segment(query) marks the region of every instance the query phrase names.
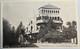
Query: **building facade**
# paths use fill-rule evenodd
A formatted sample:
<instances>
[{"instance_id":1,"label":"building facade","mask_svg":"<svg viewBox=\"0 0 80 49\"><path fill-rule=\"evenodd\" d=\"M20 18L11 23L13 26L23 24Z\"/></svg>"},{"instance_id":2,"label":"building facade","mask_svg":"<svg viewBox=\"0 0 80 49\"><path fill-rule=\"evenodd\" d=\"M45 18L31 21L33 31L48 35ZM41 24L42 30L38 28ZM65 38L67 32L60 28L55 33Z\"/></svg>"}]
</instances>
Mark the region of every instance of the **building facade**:
<instances>
[{"instance_id":1,"label":"building facade","mask_svg":"<svg viewBox=\"0 0 80 49\"><path fill-rule=\"evenodd\" d=\"M29 34L34 33L32 34L37 33L38 33L40 29L40 25L47 23L47 22L49 19L53 19L53 22L56 24L58 24L56 30L62 32L62 27L63 21L60 17L60 13L59 15L60 11L60 8L54 6L49 4L48 4L44 6L43 6L38 9L39 13L38 17L34 17L33 20L32 18L30 22L27 26L27 28L26 33Z\"/></svg>"}]
</instances>

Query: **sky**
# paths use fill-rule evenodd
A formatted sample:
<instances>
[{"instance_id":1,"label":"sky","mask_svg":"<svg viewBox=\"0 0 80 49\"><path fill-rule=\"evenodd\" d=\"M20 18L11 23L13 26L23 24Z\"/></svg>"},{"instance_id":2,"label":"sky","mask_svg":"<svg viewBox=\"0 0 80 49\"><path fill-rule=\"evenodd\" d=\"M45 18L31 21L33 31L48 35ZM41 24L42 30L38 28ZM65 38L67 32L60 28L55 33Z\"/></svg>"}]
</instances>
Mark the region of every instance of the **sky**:
<instances>
[{"instance_id":1,"label":"sky","mask_svg":"<svg viewBox=\"0 0 80 49\"><path fill-rule=\"evenodd\" d=\"M63 20L63 25L67 26L66 25L66 22L70 21L70 22L75 20L76 22L77 20L77 16L78 18L76 11L77 13L77 9L76 6L77 8L75 0L70 0L72 1L41 1L27 2L4 2L2 3L3 7L2 5L3 12L4 13L2 13L4 18L8 20L11 25L11 26L15 26L15 28L19 25L20 21L22 21L24 26L27 27L27 25L32 18L33 20L33 17L37 17L38 15L38 8L39 8L45 5L50 4L52 5L60 8L60 16Z\"/></svg>"}]
</instances>

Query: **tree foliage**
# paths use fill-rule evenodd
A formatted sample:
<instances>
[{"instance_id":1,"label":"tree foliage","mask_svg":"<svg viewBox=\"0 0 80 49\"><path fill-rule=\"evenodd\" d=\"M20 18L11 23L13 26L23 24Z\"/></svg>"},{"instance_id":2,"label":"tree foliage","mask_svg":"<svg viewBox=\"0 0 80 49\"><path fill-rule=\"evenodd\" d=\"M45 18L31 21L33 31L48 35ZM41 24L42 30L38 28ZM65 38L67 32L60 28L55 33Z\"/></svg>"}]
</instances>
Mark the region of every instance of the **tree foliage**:
<instances>
[{"instance_id":1,"label":"tree foliage","mask_svg":"<svg viewBox=\"0 0 80 49\"><path fill-rule=\"evenodd\" d=\"M11 46L12 45L17 45L18 43L18 38L21 34L24 35L25 33L25 27L24 29L23 25L21 21L16 31L14 25L12 28L11 25L9 22L8 20L7 22L7 20L3 18L3 45L5 48L5 45Z\"/></svg>"},{"instance_id":2,"label":"tree foliage","mask_svg":"<svg viewBox=\"0 0 80 49\"><path fill-rule=\"evenodd\" d=\"M39 32L38 37L37 35L38 39L41 39L43 41L47 39L52 39L56 39L57 42L58 41L65 38L62 37L64 36L63 32L56 31L56 29L57 25L53 22L53 19L52 19L48 20L48 21L47 25L42 25L45 27L42 28L41 26L41 30ZM55 41L55 40L52 40L54 41Z\"/></svg>"},{"instance_id":3,"label":"tree foliage","mask_svg":"<svg viewBox=\"0 0 80 49\"><path fill-rule=\"evenodd\" d=\"M48 21L47 25L41 25L40 28L41 28L38 35L37 34L38 39L41 39L41 41L44 41L48 39L51 40L49 39L54 39L51 41L55 41L55 40L59 42L62 41L66 40L64 39L69 39L77 37L77 33L76 29L75 25L76 27L76 21L72 21L72 23L70 22L65 23L70 27L64 27L66 26L61 27L64 29L62 31L64 32L60 32L56 30L57 25L54 23L52 19L51 19L49 20Z\"/></svg>"},{"instance_id":4,"label":"tree foliage","mask_svg":"<svg viewBox=\"0 0 80 49\"><path fill-rule=\"evenodd\" d=\"M3 44L7 44L11 41L9 40L10 38L9 35L10 37L11 27L9 23L6 19L3 19Z\"/></svg>"},{"instance_id":5,"label":"tree foliage","mask_svg":"<svg viewBox=\"0 0 80 49\"><path fill-rule=\"evenodd\" d=\"M72 22L73 23L69 22L70 24L68 28L67 27L65 31L65 28L63 31L65 34L65 38L67 39L76 38L77 36L77 32L76 25L76 21L72 21ZM68 23L68 22L67 21L67 23Z\"/></svg>"},{"instance_id":6,"label":"tree foliage","mask_svg":"<svg viewBox=\"0 0 80 49\"><path fill-rule=\"evenodd\" d=\"M12 45L16 44L16 37L15 28L14 25L11 29L11 26L7 20L5 19L3 19L3 46L6 45ZM13 39L14 39L14 40L13 41Z\"/></svg>"},{"instance_id":7,"label":"tree foliage","mask_svg":"<svg viewBox=\"0 0 80 49\"><path fill-rule=\"evenodd\" d=\"M23 25L22 20L17 28L16 33L17 42L18 42L19 36L22 34L23 37L25 37L25 29Z\"/></svg>"},{"instance_id":8,"label":"tree foliage","mask_svg":"<svg viewBox=\"0 0 80 49\"><path fill-rule=\"evenodd\" d=\"M18 38L21 34L21 29L23 26L22 22L20 22L19 26L18 26L16 31L17 37L17 39L18 39ZM18 41L18 40L17 40L17 41Z\"/></svg>"}]
</instances>

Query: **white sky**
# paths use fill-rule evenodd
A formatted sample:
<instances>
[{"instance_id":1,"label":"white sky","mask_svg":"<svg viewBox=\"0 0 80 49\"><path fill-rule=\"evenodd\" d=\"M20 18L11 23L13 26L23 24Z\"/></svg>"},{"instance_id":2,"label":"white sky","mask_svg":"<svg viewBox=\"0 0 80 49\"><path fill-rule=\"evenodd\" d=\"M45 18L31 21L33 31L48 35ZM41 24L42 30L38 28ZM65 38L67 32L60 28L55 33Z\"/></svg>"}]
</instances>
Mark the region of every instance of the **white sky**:
<instances>
[{"instance_id":1,"label":"white sky","mask_svg":"<svg viewBox=\"0 0 80 49\"><path fill-rule=\"evenodd\" d=\"M77 12L76 7L76 2L73 0L71 1L44 1L40 2L42 1L37 2L39 1L31 2L3 2L3 17L8 20L11 25L14 26L15 26L15 28L19 25L20 21L22 21L25 27L26 27L32 17L33 19L34 16L38 16L38 8L47 4L51 4L52 5L60 8L61 9L60 12L60 16L63 20L63 25L66 25L66 22L70 21L70 22L74 20L77 21L77 17L78 17L76 13Z\"/></svg>"}]
</instances>

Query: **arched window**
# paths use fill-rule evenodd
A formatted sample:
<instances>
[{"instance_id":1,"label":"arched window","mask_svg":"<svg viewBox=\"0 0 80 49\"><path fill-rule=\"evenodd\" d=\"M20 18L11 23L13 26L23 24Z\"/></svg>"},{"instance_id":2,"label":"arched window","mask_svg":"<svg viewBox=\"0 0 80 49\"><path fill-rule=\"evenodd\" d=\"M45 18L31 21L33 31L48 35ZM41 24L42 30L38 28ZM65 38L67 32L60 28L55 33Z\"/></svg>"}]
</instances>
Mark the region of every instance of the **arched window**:
<instances>
[{"instance_id":1,"label":"arched window","mask_svg":"<svg viewBox=\"0 0 80 49\"><path fill-rule=\"evenodd\" d=\"M51 9L50 12L51 14Z\"/></svg>"},{"instance_id":2,"label":"arched window","mask_svg":"<svg viewBox=\"0 0 80 49\"><path fill-rule=\"evenodd\" d=\"M59 21L59 16L58 19Z\"/></svg>"},{"instance_id":3,"label":"arched window","mask_svg":"<svg viewBox=\"0 0 80 49\"><path fill-rule=\"evenodd\" d=\"M49 14L49 9L48 12Z\"/></svg>"},{"instance_id":4,"label":"arched window","mask_svg":"<svg viewBox=\"0 0 80 49\"><path fill-rule=\"evenodd\" d=\"M51 17L50 18L51 20Z\"/></svg>"},{"instance_id":5,"label":"arched window","mask_svg":"<svg viewBox=\"0 0 80 49\"><path fill-rule=\"evenodd\" d=\"M55 11L54 12L55 14Z\"/></svg>"},{"instance_id":6,"label":"arched window","mask_svg":"<svg viewBox=\"0 0 80 49\"><path fill-rule=\"evenodd\" d=\"M59 14L59 11L58 12Z\"/></svg>"},{"instance_id":7,"label":"arched window","mask_svg":"<svg viewBox=\"0 0 80 49\"><path fill-rule=\"evenodd\" d=\"M47 9L46 12L47 14Z\"/></svg>"},{"instance_id":8,"label":"arched window","mask_svg":"<svg viewBox=\"0 0 80 49\"><path fill-rule=\"evenodd\" d=\"M45 14L45 9L44 12Z\"/></svg>"},{"instance_id":9,"label":"arched window","mask_svg":"<svg viewBox=\"0 0 80 49\"><path fill-rule=\"evenodd\" d=\"M57 11L56 12L57 14Z\"/></svg>"}]
</instances>

